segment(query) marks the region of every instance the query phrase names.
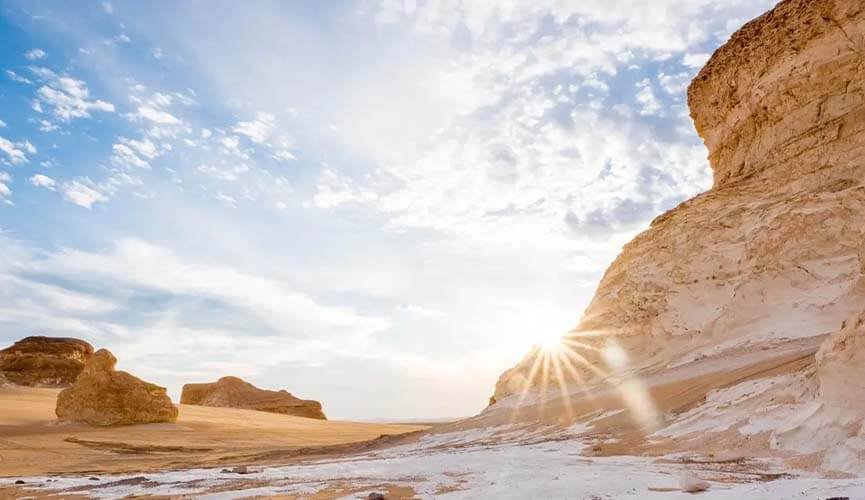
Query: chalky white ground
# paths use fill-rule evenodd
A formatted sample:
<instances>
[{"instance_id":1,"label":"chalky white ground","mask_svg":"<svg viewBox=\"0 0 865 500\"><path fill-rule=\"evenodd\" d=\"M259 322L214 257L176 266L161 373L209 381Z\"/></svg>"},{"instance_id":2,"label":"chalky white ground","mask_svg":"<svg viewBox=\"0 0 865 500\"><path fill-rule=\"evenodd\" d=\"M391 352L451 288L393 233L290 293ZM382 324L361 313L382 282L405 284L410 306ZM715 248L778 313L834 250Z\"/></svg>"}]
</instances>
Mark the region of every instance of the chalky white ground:
<instances>
[{"instance_id":1,"label":"chalky white ground","mask_svg":"<svg viewBox=\"0 0 865 500\"><path fill-rule=\"evenodd\" d=\"M188 495L196 498L229 499L262 495L289 494L302 495L336 487L353 488L346 498L364 497L384 484L410 487L422 498L692 498L691 494L679 491L682 473L687 470L711 484L701 497L722 499L761 498L790 499L838 497L865 498L865 479L822 479L813 474L787 470L779 463L763 462L753 464L763 472L783 472L791 474L790 478L764 482L745 470L725 471L707 464L700 465L677 463L681 457L650 458L642 457L586 457L581 454L584 445L578 437L586 428L579 425L563 431L538 433L534 439L518 427L511 426L426 436L416 443L347 458L291 466L253 467L244 475L224 472L220 469L201 469L145 474L109 475L74 477L23 477L27 488L80 494L97 498L119 498L130 494L167 495ZM4 479L0 485L15 483L15 479Z\"/></svg>"}]
</instances>

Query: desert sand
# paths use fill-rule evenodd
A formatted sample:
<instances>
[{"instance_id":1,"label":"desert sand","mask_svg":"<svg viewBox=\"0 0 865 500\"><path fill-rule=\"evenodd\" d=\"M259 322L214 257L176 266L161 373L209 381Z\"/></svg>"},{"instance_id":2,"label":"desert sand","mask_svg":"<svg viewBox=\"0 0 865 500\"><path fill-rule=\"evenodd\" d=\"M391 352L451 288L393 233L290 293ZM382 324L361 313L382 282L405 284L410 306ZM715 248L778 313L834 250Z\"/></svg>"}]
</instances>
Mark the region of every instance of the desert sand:
<instances>
[{"instance_id":1,"label":"desert sand","mask_svg":"<svg viewBox=\"0 0 865 500\"><path fill-rule=\"evenodd\" d=\"M79 474L135 472L207 466L236 465L266 461L285 461L300 453L314 454L319 447L342 445L373 440L383 435L394 435L423 430L425 426L325 421L246 410L181 405L177 423L105 427L58 423L54 411L58 389L14 387L0 387L0 478L65 473Z\"/></svg>"}]
</instances>

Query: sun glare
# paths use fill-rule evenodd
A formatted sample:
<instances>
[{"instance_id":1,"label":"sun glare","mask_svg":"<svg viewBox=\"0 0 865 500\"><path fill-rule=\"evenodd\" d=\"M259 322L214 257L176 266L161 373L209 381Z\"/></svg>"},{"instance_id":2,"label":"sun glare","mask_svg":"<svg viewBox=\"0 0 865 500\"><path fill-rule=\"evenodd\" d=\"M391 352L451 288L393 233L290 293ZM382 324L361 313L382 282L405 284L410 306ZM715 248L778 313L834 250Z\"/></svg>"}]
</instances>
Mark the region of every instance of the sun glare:
<instances>
[{"instance_id":1,"label":"sun glare","mask_svg":"<svg viewBox=\"0 0 865 500\"><path fill-rule=\"evenodd\" d=\"M555 331L547 331L540 334L537 340L537 345L543 350L548 352L551 351L558 351L563 347L564 335Z\"/></svg>"},{"instance_id":2,"label":"sun glare","mask_svg":"<svg viewBox=\"0 0 865 500\"><path fill-rule=\"evenodd\" d=\"M592 398L588 379L593 377L611 384L619 390L625 407L630 410L633 419L644 429L651 430L658 428L661 418L647 387L638 375L629 372L630 361L628 353L615 338L610 337L600 347L598 337L611 336L605 331L571 331L566 334L556 333L556 329L550 328L535 337L535 348L529 369L522 378L517 402L511 414L511 423L515 422L522 404L532 391L541 396L558 386L558 392L569 422L574 418L574 408L572 398ZM541 398L541 407L545 406L548 401ZM574 393L575 388L581 395Z\"/></svg>"}]
</instances>

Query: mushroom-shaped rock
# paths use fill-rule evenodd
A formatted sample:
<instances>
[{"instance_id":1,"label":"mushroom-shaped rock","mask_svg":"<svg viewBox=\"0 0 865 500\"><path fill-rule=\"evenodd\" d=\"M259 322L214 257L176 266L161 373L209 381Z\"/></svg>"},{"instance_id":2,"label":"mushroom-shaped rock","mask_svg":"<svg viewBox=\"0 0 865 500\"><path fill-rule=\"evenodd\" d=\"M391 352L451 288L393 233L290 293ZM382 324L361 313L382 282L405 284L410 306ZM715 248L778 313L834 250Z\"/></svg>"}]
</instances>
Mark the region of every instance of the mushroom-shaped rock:
<instances>
[{"instance_id":1,"label":"mushroom-shaped rock","mask_svg":"<svg viewBox=\"0 0 865 500\"><path fill-rule=\"evenodd\" d=\"M181 404L246 409L318 419L326 419L319 401L299 399L285 390L277 391L261 389L237 377L226 376L213 383L186 384L183 388L181 398Z\"/></svg>"},{"instance_id":2,"label":"mushroom-shaped rock","mask_svg":"<svg viewBox=\"0 0 865 500\"><path fill-rule=\"evenodd\" d=\"M174 422L178 415L178 409L173 405L164 388L141 380L126 372L115 370L116 359L108 350L99 349L89 360L73 386L65 389L58 395L56 413L59 419L69 421L78 421L100 426L163 422Z\"/></svg>"},{"instance_id":3,"label":"mushroom-shaped rock","mask_svg":"<svg viewBox=\"0 0 865 500\"><path fill-rule=\"evenodd\" d=\"M30 336L16 342L11 346L0 351L0 379L4 379L9 383L25 386L52 387L65 387L71 385L81 372L94 350L90 344L80 339L38 336Z\"/></svg>"}]
</instances>

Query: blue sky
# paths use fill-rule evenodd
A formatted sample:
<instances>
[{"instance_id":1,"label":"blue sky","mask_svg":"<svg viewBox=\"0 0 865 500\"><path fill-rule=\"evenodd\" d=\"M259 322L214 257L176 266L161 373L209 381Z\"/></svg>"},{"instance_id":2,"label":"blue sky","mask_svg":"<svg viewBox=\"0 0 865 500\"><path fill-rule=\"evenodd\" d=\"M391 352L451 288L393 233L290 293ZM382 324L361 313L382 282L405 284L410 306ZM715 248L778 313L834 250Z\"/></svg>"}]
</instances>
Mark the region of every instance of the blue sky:
<instances>
[{"instance_id":1,"label":"blue sky","mask_svg":"<svg viewBox=\"0 0 865 500\"><path fill-rule=\"evenodd\" d=\"M76 336L116 352L121 368L169 388L176 398L182 385L235 374L262 386L321 400L329 417L347 418L463 416L482 409L499 374L520 359L540 335L573 327L605 268L624 244L656 215L712 185L706 155L686 113L685 87L710 53L742 23L772 6L765 0L470 1L86 2L0 0L0 341L7 343L29 334Z\"/></svg>"}]
</instances>

